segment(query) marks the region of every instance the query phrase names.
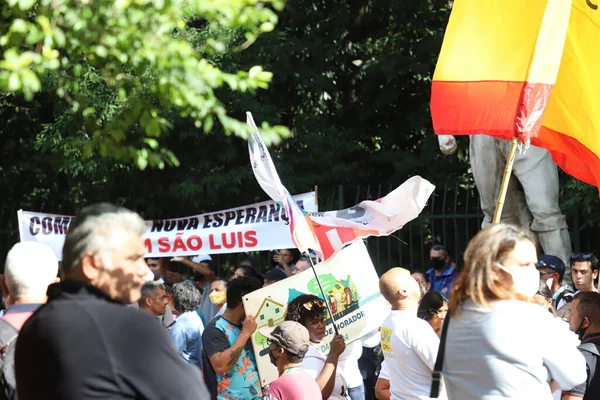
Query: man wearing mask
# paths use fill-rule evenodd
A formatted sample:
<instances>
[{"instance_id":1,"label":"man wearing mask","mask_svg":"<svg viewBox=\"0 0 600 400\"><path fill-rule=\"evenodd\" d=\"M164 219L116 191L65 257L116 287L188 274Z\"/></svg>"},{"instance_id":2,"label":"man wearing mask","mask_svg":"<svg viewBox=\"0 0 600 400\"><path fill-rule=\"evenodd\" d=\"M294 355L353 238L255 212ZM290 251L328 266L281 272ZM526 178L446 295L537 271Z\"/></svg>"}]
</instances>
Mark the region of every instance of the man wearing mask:
<instances>
[{"instance_id":1,"label":"man wearing mask","mask_svg":"<svg viewBox=\"0 0 600 400\"><path fill-rule=\"evenodd\" d=\"M451 286L458 277L458 273L455 268L455 267L450 264L450 258L444 245L439 244L433 246L430 251L430 260L429 264L431 268L426 272L430 286L429 291L434 291L439 292L446 297L449 297Z\"/></svg>"},{"instance_id":2,"label":"man wearing mask","mask_svg":"<svg viewBox=\"0 0 600 400\"><path fill-rule=\"evenodd\" d=\"M226 296L227 288L227 282L223 280L217 280L212 282L210 286L210 291L208 297L210 302L219 308L216 316L219 316L223 314L227 307L227 300Z\"/></svg>"},{"instance_id":3,"label":"man wearing mask","mask_svg":"<svg viewBox=\"0 0 600 400\"><path fill-rule=\"evenodd\" d=\"M558 257L551 255L545 255L541 257L536 266L540 274L540 280L547 284L548 287L552 293L553 305L556 310L558 310L566 304L572 301L573 296L573 292L567 284L563 285L563 279L566 269L564 262Z\"/></svg>"},{"instance_id":4,"label":"man wearing mask","mask_svg":"<svg viewBox=\"0 0 600 400\"><path fill-rule=\"evenodd\" d=\"M578 348L585 357L587 368L587 380L583 383L570 390L563 391L563 400L573 400L578 399L591 400L600 398L600 294L596 292L588 292L579 292L574 298L571 304L571 314L569 322L570 329L578 335L581 342Z\"/></svg>"},{"instance_id":5,"label":"man wearing mask","mask_svg":"<svg viewBox=\"0 0 600 400\"><path fill-rule=\"evenodd\" d=\"M312 400L321 398L321 390L316 380L310 375L302 370L301 365L305 355L309 348L309 332L303 325L294 321L285 321L273 328L265 327L259 331L269 340L269 355L271 363L278 368L279 377L264 389L263 400Z\"/></svg>"}]
</instances>

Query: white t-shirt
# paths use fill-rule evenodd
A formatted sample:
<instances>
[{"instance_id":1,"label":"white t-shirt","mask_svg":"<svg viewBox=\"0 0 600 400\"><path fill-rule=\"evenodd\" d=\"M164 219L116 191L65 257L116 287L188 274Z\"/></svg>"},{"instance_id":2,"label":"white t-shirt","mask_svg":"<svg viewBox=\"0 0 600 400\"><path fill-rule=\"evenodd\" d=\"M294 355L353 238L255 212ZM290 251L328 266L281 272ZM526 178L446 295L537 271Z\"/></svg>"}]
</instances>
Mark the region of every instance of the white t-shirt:
<instances>
[{"instance_id":1,"label":"white t-shirt","mask_svg":"<svg viewBox=\"0 0 600 400\"><path fill-rule=\"evenodd\" d=\"M432 382L432 372L434 367L439 345L439 339L430 325L425 321L416 317L416 311L406 311L394 310L384 322L381 329L382 346L389 376L391 400L418 400L429 399ZM446 399L446 392L442 381L439 399Z\"/></svg>"},{"instance_id":2,"label":"white t-shirt","mask_svg":"<svg viewBox=\"0 0 600 400\"><path fill-rule=\"evenodd\" d=\"M443 372L449 397L453 399L469 400L524 399L549 400L552 396L548 382L552 378L564 389L569 389L585 381L587 377L585 360L577 348L578 342L577 338L560 319L556 319L544 309L536 304L515 300L498 301L491 303L489 308L476 307L471 300L467 300L462 307L460 314L450 320L444 358Z\"/></svg>"},{"instance_id":3,"label":"white t-shirt","mask_svg":"<svg viewBox=\"0 0 600 400\"><path fill-rule=\"evenodd\" d=\"M362 354L362 343L359 339L346 345L346 350L339 356L338 368L346 381L349 388L353 388L361 386L363 382L362 376L358 365L358 361Z\"/></svg>"},{"instance_id":4,"label":"white t-shirt","mask_svg":"<svg viewBox=\"0 0 600 400\"><path fill-rule=\"evenodd\" d=\"M368 348L374 348L380 344L381 342L381 335L379 331L380 330L374 330L361 338L362 346Z\"/></svg>"},{"instance_id":5,"label":"white t-shirt","mask_svg":"<svg viewBox=\"0 0 600 400\"><path fill-rule=\"evenodd\" d=\"M321 372L325 364L326 358L318 349L311 344L305 356L301 366L303 370L316 379ZM338 363L338 369L336 370L336 374L334 388L329 398L335 400L349 400L347 394L349 386L342 375Z\"/></svg>"},{"instance_id":6,"label":"white t-shirt","mask_svg":"<svg viewBox=\"0 0 600 400\"><path fill-rule=\"evenodd\" d=\"M383 360L381 364L379 376L380 379L384 379L389 381L389 375L387 369L387 364L386 360Z\"/></svg>"}]
</instances>

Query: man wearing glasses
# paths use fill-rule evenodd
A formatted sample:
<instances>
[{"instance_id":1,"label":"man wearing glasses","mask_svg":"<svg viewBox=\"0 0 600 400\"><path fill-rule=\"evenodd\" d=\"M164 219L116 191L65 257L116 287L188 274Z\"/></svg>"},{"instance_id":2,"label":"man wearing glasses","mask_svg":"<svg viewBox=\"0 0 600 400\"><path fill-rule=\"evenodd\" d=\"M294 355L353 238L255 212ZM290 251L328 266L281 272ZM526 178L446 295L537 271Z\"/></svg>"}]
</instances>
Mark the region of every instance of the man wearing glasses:
<instances>
[{"instance_id":1,"label":"man wearing glasses","mask_svg":"<svg viewBox=\"0 0 600 400\"><path fill-rule=\"evenodd\" d=\"M566 269L564 262L558 257L551 255L545 255L541 257L536 266L540 274L540 280L547 284L548 287L552 293L553 305L556 311L572 300L573 296L573 291L568 284L563 284L563 279Z\"/></svg>"}]
</instances>

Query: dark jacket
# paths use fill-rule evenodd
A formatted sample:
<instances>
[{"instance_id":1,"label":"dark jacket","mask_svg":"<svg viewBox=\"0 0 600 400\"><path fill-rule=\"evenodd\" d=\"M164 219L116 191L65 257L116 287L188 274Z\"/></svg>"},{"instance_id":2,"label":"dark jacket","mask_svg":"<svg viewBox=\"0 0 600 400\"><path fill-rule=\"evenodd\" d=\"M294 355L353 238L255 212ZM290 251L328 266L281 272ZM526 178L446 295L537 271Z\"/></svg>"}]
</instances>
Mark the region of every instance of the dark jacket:
<instances>
[{"instance_id":1,"label":"dark jacket","mask_svg":"<svg viewBox=\"0 0 600 400\"><path fill-rule=\"evenodd\" d=\"M198 369L186 363L178 354L165 329L158 324L153 316L114 301L93 286L80 282L69 280L49 286L48 303L40 308L25 324L20 332L15 355L18 394L20 400L39 399L75 400L92 398L129 399L210 399Z\"/></svg>"}]
</instances>

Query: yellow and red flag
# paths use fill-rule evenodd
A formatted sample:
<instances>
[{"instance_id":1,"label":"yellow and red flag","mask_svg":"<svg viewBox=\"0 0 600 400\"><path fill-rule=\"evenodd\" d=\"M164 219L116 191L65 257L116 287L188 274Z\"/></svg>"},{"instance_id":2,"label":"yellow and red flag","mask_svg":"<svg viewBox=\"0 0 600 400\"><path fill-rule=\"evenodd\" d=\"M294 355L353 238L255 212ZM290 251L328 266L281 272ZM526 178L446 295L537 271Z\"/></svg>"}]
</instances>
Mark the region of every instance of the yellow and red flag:
<instances>
[{"instance_id":1,"label":"yellow and red flag","mask_svg":"<svg viewBox=\"0 0 600 400\"><path fill-rule=\"evenodd\" d=\"M548 149L556 163L568 173L581 180L600 187L600 74L596 69L600 68L600 11L593 0L455 0L432 84L431 113L436 134L459 135L484 134L510 140L516 136L523 142L530 140L532 144Z\"/></svg>"}]
</instances>

